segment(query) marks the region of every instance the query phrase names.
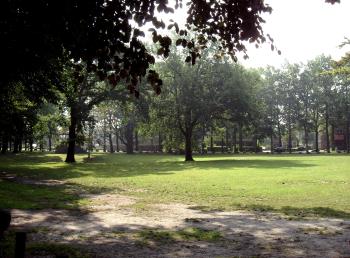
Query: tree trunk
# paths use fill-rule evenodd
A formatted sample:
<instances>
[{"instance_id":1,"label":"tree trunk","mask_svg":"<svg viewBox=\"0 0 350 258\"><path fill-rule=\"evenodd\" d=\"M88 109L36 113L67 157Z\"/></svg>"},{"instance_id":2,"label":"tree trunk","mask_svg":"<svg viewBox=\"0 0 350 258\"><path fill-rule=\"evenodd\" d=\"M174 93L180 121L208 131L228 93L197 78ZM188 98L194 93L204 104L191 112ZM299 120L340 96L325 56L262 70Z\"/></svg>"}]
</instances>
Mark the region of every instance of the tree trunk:
<instances>
[{"instance_id":1,"label":"tree trunk","mask_svg":"<svg viewBox=\"0 0 350 258\"><path fill-rule=\"evenodd\" d=\"M274 152L274 144L273 137L273 133L271 133L270 140L271 149L270 153L273 154Z\"/></svg>"},{"instance_id":2,"label":"tree trunk","mask_svg":"<svg viewBox=\"0 0 350 258\"><path fill-rule=\"evenodd\" d=\"M107 150L107 140L106 142L107 134L107 130L106 119L103 119L103 152L106 152Z\"/></svg>"},{"instance_id":3,"label":"tree trunk","mask_svg":"<svg viewBox=\"0 0 350 258\"><path fill-rule=\"evenodd\" d=\"M241 124L239 124L239 152L243 152L243 129Z\"/></svg>"},{"instance_id":4,"label":"tree trunk","mask_svg":"<svg viewBox=\"0 0 350 258\"><path fill-rule=\"evenodd\" d=\"M234 153L238 153L237 146L237 133L236 128L235 126L233 133L233 151Z\"/></svg>"},{"instance_id":5,"label":"tree trunk","mask_svg":"<svg viewBox=\"0 0 350 258\"><path fill-rule=\"evenodd\" d=\"M329 120L328 107L327 107L325 119L325 127L326 141L326 145L327 153L330 153L330 146L329 131Z\"/></svg>"},{"instance_id":6,"label":"tree trunk","mask_svg":"<svg viewBox=\"0 0 350 258\"><path fill-rule=\"evenodd\" d=\"M113 143L112 138L113 127L112 126L112 115L113 114L109 113L108 121L109 125L109 130L108 135L109 139L110 153L114 153Z\"/></svg>"},{"instance_id":7,"label":"tree trunk","mask_svg":"<svg viewBox=\"0 0 350 258\"><path fill-rule=\"evenodd\" d=\"M33 136L31 135L29 139L29 146L30 152L33 152Z\"/></svg>"},{"instance_id":8,"label":"tree trunk","mask_svg":"<svg viewBox=\"0 0 350 258\"><path fill-rule=\"evenodd\" d=\"M162 137L161 132L158 132L158 151L161 152L162 152L163 147L162 144Z\"/></svg>"},{"instance_id":9,"label":"tree trunk","mask_svg":"<svg viewBox=\"0 0 350 258\"><path fill-rule=\"evenodd\" d=\"M76 135L76 131L78 120L77 115L77 107L73 106L71 107L70 118L69 134L68 145L67 154L65 162L70 163L76 162L75 161L75 153Z\"/></svg>"},{"instance_id":10,"label":"tree trunk","mask_svg":"<svg viewBox=\"0 0 350 258\"><path fill-rule=\"evenodd\" d=\"M138 133L136 129L134 133L135 141L135 151L138 152L139 150L139 146Z\"/></svg>"},{"instance_id":11,"label":"tree trunk","mask_svg":"<svg viewBox=\"0 0 350 258\"><path fill-rule=\"evenodd\" d=\"M335 141L334 137L335 131L335 127L333 123L331 126L331 147L332 151L335 151Z\"/></svg>"},{"instance_id":12,"label":"tree trunk","mask_svg":"<svg viewBox=\"0 0 350 258\"><path fill-rule=\"evenodd\" d=\"M13 153L18 153L19 151L19 140L17 135L15 135L14 138L13 149Z\"/></svg>"},{"instance_id":13,"label":"tree trunk","mask_svg":"<svg viewBox=\"0 0 350 258\"><path fill-rule=\"evenodd\" d=\"M1 152L2 154L6 154L6 153L8 149L8 138L6 134L5 133L2 137L2 145Z\"/></svg>"},{"instance_id":14,"label":"tree trunk","mask_svg":"<svg viewBox=\"0 0 350 258\"><path fill-rule=\"evenodd\" d=\"M211 127L210 134L210 147L211 153L215 153L214 149L213 140L213 131Z\"/></svg>"},{"instance_id":15,"label":"tree trunk","mask_svg":"<svg viewBox=\"0 0 350 258\"><path fill-rule=\"evenodd\" d=\"M134 145L133 140L134 129L134 125L132 121L129 121L126 127L125 137L126 139L126 150L127 154L132 154L134 153L133 149Z\"/></svg>"},{"instance_id":16,"label":"tree trunk","mask_svg":"<svg viewBox=\"0 0 350 258\"><path fill-rule=\"evenodd\" d=\"M346 138L345 136L346 140L346 147L347 153L350 153L350 145L349 132L350 134L349 127L350 122L348 119L346 122Z\"/></svg>"},{"instance_id":17,"label":"tree trunk","mask_svg":"<svg viewBox=\"0 0 350 258\"><path fill-rule=\"evenodd\" d=\"M279 122L277 123L278 131L278 147L282 147L282 132L281 127Z\"/></svg>"},{"instance_id":18,"label":"tree trunk","mask_svg":"<svg viewBox=\"0 0 350 258\"><path fill-rule=\"evenodd\" d=\"M222 153L226 152L224 150L224 139L222 136L221 143L221 153Z\"/></svg>"},{"instance_id":19,"label":"tree trunk","mask_svg":"<svg viewBox=\"0 0 350 258\"><path fill-rule=\"evenodd\" d=\"M315 147L316 153L319 153L319 149L318 138L319 138L318 125L316 125L315 128Z\"/></svg>"},{"instance_id":20,"label":"tree trunk","mask_svg":"<svg viewBox=\"0 0 350 258\"><path fill-rule=\"evenodd\" d=\"M309 154L308 138L308 132L307 127L308 126L304 125L304 139L305 143L306 153Z\"/></svg>"},{"instance_id":21,"label":"tree trunk","mask_svg":"<svg viewBox=\"0 0 350 258\"><path fill-rule=\"evenodd\" d=\"M227 127L225 128L226 134L225 133L226 139L226 144L225 142L226 148L226 152L229 152L229 145L230 147L229 138L229 133Z\"/></svg>"},{"instance_id":22,"label":"tree trunk","mask_svg":"<svg viewBox=\"0 0 350 258\"><path fill-rule=\"evenodd\" d=\"M116 145L116 151L118 154L120 150L119 141L119 132L117 128L115 131Z\"/></svg>"},{"instance_id":23,"label":"tree trunk","mask_svg":"<svg viewBox=\"0 0 350 258\"><path fill-rule=\"evenodd\" d=\"M51 153L52 149L52 135L50 134L49 133L48 138L49 150Z\"/></svg>"},{"instance_id":24,"label":"tree trunk","mask_svg":"<svg viewBox=\"0 0 350 258\"><path fill-rule=\"evenodd\" d=\"M289 121L288 126L288 151L290 155L292 152L292 131L291 124Z\"/></svg>"},{"instance_id":25,"label":"tree trunk","mask_svg":"<svg viewBox=\"0 0 350 258\"><path fill-rule=\"evenodd\" d=\"M185 135L185 161L194 161L193 157L192 156L192 130L190 128L186 128Z\"/></svg>"}]
</instances>

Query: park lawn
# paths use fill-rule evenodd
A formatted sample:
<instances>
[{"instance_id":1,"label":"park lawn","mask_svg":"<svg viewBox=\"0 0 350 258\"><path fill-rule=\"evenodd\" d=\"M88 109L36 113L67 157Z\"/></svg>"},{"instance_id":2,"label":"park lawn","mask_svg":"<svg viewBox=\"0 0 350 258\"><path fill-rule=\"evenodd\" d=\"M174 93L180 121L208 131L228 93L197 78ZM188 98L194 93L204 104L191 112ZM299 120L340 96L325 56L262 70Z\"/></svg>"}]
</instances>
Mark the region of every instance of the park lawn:
<instances>
[{"instance_id":1,"label":"park lawn","mask_svg":"<svg viewBox=\"0 0 350 258\"><path fill-rule=\"evenodd\" d=\"M145 208L150 204L176 202L192 205L195 208L203 210L228 210L243 209L263 211L274 211L296 216L324 216L350 218L350 156L336 154L304 155L272 155L266 154L252 155L208 155L195 157L196 162L183 162L183 156L143 154L132 155L120 154L94 154L92 160L87 160L85 155L77 155L77 164L67 164L63 162L65 155L36 153L16 155L0 156L0 173L15 174L15 180L0 179L0 207L5 208L35 209L50 208L83 208L90 203L84 194L115 193L139 197L137 206ZM36 185L35 182L54 182L47 184ZM56 180L64 181L64 184L55 184Z\"/></svg>"}]
</instances>

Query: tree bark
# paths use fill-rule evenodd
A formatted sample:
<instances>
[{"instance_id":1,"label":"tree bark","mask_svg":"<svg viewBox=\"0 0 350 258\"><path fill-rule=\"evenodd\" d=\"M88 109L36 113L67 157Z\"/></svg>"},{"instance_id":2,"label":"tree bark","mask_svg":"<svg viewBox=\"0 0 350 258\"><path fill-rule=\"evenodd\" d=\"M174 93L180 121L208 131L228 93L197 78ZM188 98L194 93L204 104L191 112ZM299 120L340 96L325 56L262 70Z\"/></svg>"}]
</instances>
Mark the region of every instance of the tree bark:
<instances>
[{"instance_id":1,"label":"tree bark","mask_svg":"<svg viewBox=\"0 0 350 258\"><path fill-rule=\"evenodd\" d=\"M186 128L185 135L185 161L194 161L193 157L192 156L192 130L190 128Z\"/></svg>"},{"instance_id":2,"label":"tree bark","mask_svg":"<svg viewBox=\"0 0 350 258\"><path fill-rule=\"evenodd\" d=\"M163 147L162 144L162 136L160 130L158 133L158 151L161 152L162 152Z\"/></svg>"},{"instance_id":3,"label":"tree bark","mask_svg":"<svg viewBox=\"0 0 350 258\"><path fill-rule=\"evenodd\" d=\"M271 149L270 153L273 154L274 152L274 145L273 136L273 132L270 137L270 141Z\"/></svg>"},{"instance_id":4,"label":"tree bark","mask_svg":"<svg viewBox=\"0 0 350 258\"><path fill-rule=\"evenodd\" d=\"M52 149L52 135L50 134L49 133L48 138L49 150L51 153Z\"/></svg>"},{"instance_id":5,"label":"tree bark","mask_svg":"<svg viewBox=\"0 0 350 258\"><path fill-rule=\"evenodd\" d=\"M6 153L8 149L8 138L6 134L5 133L2 137L2 145L1 152L2 154L6 154Z\"/></svg>"},{"instance_id":6,"label":"tree bark","mask_svg":"<svg viewBox=\"0 0 350 258\"><path fill-rule=\"evenodd\" d=\"M327 153L330 153L330 146L329 131L329 118L328 107L327 105L326 110L325 123L325 127L326 141L326 145Z\"/></svg>"},{"instance_id":7,"label":"tree bark","mask_svg":"<svg viewBox=\"0 0 350 258\"><path fill-rule=\"evenodd\" d=\"M103 152L106 152L107 150L107 144L106 140L107 136L107 129L106 120L104 117L103 122Z\"/></svg>"},{"instance_id":8,"label":"tree bark","mask_svg":"<svg viewBox=\"0 0 350 258\"><path fill-rule=\"evenodd\" d=\"M233 149L234 153L238 153L237 146L237 133L236 128L235 126L233 133Z\"/></svg>"},{"instance_id":9,"label":"tree bark","mask_svg":"<svg viewBox=\"0 0 350 258\"><path fill-rule=\"evenodd\" d=\"M118 153L120 151L119 140L119 132L117 127L115 131L116 145L116 152Z\"/></svg>"},{"instance_id":10,"label":"tree bark","mask_svg":"<svg viewBox=\"0 0 350 258\"><path fill-rule=\"evenodd\" d=\"M318 142L319 134L318 129L318 125L316 125L315 128L315 147L316 153L319 153L319 147Z\"/></svg>"},{"instance_id":11,"label":"tree bark","mask_svg":"<svg viewBox=\"0 0 350 258\"><path fill-rule=\"evenodd\" d=\"M213 131L211 127L210 134L210 147L211 153L215 153L214 149L213 138Z\"/></svg>"},{"instance_id":12,"label":"tree bark","mask_svg":"<svg viewBox=\"0 0 350 258\"><path fill-rule=\"evenodd\" d=\"M222 136L221 143L221 153L222 153L226 152L224 150L224 139Z\"/></svg>"},{"instance_id":13,"label":"tree bark","mask_svg":"<svg viewBox=\"0 0 350 258\"><path fill-rule=\"evenodd\" d=\"M134 146L133 140L134 128L134 123L131 121L129 121L126 127L125 137L126 139L126 150L127 154L133 154L134 152L133 148Z\"/></svg>"},{"instance_id":14,"label":"tree bark","mask_svg":"<svg viewBox=\"0 0 350 258\"><path fill-rule=\"evenodd\" d=\"M113 143L112 138L113 127L112 126L112 115L113 114L109 113L108 121L109 125L109 131L108 133L109 139L110 153L114 153Z\"/></svg>"},{"instance_id":15,"label":"tree bark","mask_svg":"<svg viewBox=\"0 0 350 258\"><path fill-rule=\"evenodd\" d=\"M278 129L278 147L282 147L282 133L281 130L282 132L281 127L279 121L277 125Z\"/></svg>"},{"instance_id":16,"label":"tree bark","mask_svg":"<svg viewBox=\"0 0 350 258\"><path fill-rule=\"evenodd\" d=\"M134 133L135 141L135 151L138 152L139 150L139 146L138 133L136 129Z\"/></svg>"},{"instance_id":17,"label":"tree bark","mask_svg":"<svg viewBox=\"0 0 350 258\"><path fill-rule=\"evenodd\" d=\"M304 125L304 139L305 143L306 153L309 154L308 138L308 130L306 125Z\"/></svg>"},{"instance_id":18,"label":"tree bark","mask_svg":"<svg viewBox=\"0 0 350 258\"><path fill-rule=\"evenodd\" d=\"M68 144L67 154L65 162L70 163L74 163L75 161L75 154L76 134L76 130L78 121L78 117L77 111L78 113L77 107L73 105L71 108L70 117L69 135Z\"/></svg>"},{"instance_id":19,"label":"tree bark","mask_svg":"<svg viewBox=\"0 0 350 258\"><path fill-rule=\"evenodd\" d=\"M331 126L331 147L332 151L335 151L335 138L334 140L335 129L334 131L335 127L333 123Z\"/></svg>"},{"instance_id":20,"label":"tree bark","mask_svg":"<svg viewBox=\"0 0 350 258\"><path fill-rule=\"evenodd\" d=\"M350 131L349 128L350 122L348 119L346 122L346 147L347 153L350 153L350 142L349 135Z\"/></svg>"},{"instance_id":21,"label":"tree bark","mask_svg":"<svg viewBox=\"0 0 350 258\"><path fill-rule=\"evenodd\" d=\"M243 129L241 124L239 124L239 152L243 152Z\"/></svg>"}]
</instances>

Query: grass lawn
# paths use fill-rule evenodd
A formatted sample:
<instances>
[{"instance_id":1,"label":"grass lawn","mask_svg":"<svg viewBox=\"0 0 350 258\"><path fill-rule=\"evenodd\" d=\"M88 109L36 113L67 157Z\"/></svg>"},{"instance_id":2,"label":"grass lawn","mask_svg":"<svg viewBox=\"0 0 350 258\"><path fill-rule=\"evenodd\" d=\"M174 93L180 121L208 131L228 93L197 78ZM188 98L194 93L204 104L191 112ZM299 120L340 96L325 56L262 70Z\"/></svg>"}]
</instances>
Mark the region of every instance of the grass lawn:
<instances>
[{"instance_id":1,"label":"grass lawn","mask_svg":"<svg viewBox=\"0 0 350 258\"><path fill-rule=\"evenodd\" d=\"M84 155L77 155L77 164L64 164L64 155L53 154L29 153L25 154L0 156L0 175L16 175L14 180L0 179L0 208L36 209L47 208L83 208L89 201L81 193L115 193L135 196L139 198L135 208L146 209L148 204L156 203L177 202L194 205L192 207L204 210L220 209L225 210L243 209L276 211L291 215L306 216L324 216L350 218L350 156L334 154L330 155L270 155L266 154L256 155L212 155L195 157L196 162L185 163L182 156L156 155L95 154L89 162ZM59 184L55 180L64 181L64 184Z\"/></svg>"}]
</instances>

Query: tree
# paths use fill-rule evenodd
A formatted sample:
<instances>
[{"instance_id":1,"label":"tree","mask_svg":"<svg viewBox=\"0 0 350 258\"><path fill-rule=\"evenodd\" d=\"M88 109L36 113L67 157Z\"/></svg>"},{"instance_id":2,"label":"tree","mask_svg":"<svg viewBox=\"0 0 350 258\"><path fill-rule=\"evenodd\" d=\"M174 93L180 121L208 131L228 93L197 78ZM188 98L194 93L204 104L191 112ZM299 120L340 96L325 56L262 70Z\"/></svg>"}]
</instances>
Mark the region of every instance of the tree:
<instances>
[{"instance_id":1,"label":"tree","mask_svg":"<svg viewBox=\"0 0 350 258\"><path fill-rule=\"evenodd\" d=\"M107 82L98 82L94 73L88 71L86 64L82 63L78 65L68 63L62 76L62 80L65 84L62 91L65 96L67 105L70 110L70 115L69 136L67 153L66 162L70 163L75 161L75 146L78 138L78 134L83 132L83 122L88 120L89 117L89 113L94 106L109 98L121 98L125 95L122 87L117 88L113 87Z\"/></svg>"}]
</instances>

